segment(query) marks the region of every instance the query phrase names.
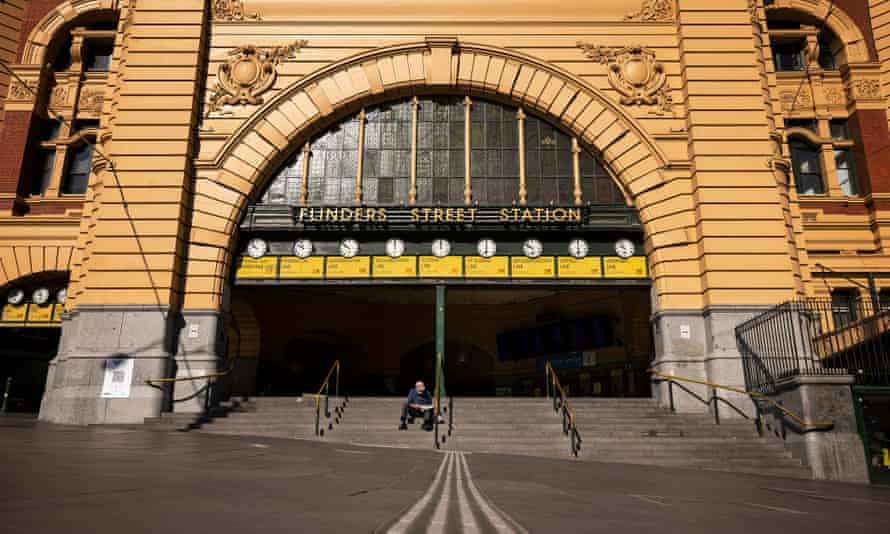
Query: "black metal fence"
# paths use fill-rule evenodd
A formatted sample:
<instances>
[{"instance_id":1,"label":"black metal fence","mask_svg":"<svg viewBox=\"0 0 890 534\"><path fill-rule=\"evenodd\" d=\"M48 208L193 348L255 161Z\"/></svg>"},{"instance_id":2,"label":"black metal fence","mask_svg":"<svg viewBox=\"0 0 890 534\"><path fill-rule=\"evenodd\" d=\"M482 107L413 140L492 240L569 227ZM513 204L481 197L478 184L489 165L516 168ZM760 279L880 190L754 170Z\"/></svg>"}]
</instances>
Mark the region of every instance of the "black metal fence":
<instances>
[{"instance_id":1,"label":"black metal fence","mask_svg":"<svg viewBox=\"0 0 890 534\"><path fill-rule=\"evenodd\" d=\"M853 375L859 384L878 385L890 385L890 309L882 309L870 300L852 299L843 302L813 298L783 303L737 326L735 330L737 343L742 356L747 389L767 394L775 393L776 381L793 376L826 376Z\"/></svg>"}]
</instances>

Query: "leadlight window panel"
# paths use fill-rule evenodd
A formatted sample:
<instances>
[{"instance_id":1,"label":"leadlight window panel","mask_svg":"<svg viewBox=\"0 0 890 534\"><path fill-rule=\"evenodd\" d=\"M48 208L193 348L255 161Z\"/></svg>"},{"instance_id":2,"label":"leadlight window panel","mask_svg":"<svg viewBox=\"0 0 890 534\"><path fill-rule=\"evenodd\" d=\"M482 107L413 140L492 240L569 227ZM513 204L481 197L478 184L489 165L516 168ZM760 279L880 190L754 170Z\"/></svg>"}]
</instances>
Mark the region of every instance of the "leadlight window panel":
<instances>
[{"instance_id":1,"label":"leadlight window panel","mask_svg":"<svg viewBox=\"0 0 890 534\"><path fill-rule=\"evenodd\" d=\"M46 148L39 151L34 175L35 179L31 181L31 190L28 192L32 195L43 195L46 191L51 181L56 151L54 148Z\"/></svg>"},{"instance_id":2,"label":"leadlight window panel","mask_svg":"<svg viewBox=\"0 0 890 534\"><path fill-rule=\"evenodd\" d=\"M585 150L581 150L579 157L581 179L582 199L584 203L607 205L625 205L624 197L612 178L603 168L595 157Z\"/></svg>"},{"instance_id":3,"label":"leadlight window panel","mask_svg":"<svg viewBox=\"0 0 890 534\"><path fill-rule=\"evenodd\" d=\"M859 193L855 173L855 169L852 151L845 149L834 149L834 157L838 183L842 191L845 196L857 196Z\"/></svg>"},{"instance_id":4,"label":"leadlight window panel","mask_svg":"<svg viewBox=\"0 0 890 534\"><path fill-rule=\"evenodd\" d=\"M835 329L842 328L848 325L856 320L856 311L857 292L853 289L845 288L843 289L836 289L831 291L832 315Z\"/></svg>"},{"instance_id":5,"label":"leadlight window panel","mask_svg":"<svg viewBox=\"0 0 890 534\"><path fill-rule=\"evenodd\" d=\"M92 144L88 143L83 143L68 151L69 157L67 169L61 187L62 194L84 194L88 184L94 148Z\"/></svg>"},{"instance_id":6,"label":"leadlight window panel","mask_svg":"<svg viewBox=\"0 0 890 534\"><path fill-rule=\"evenodd\" d=\"M300 201L302 186L303 174L303 151L300 150L288 160L286 164L272 180L266 191L262 197L260 203L265 204L298 204Z\"/></svg>"},{"instance_id":7,"label":"leadlight window panel","mask_svg":"<svg viewBox=\"0 0 890 534\"><path fill-rule=\"evenodd\" d=\"M109 43L88 43L85 61L86 70L93 72L106 72L110 70L111 61L113 50L113 45Z\"/></svg>"},{"instance_id":8,"label":"leadlight window panel","mask_svg":"<svg viewBox=\"0 0 890 534\"><path fill-rule=\"evenodd\" d=\"M792 166L795 179L797 192L800 194L824 194L824 183L822 177L819 149L818 149L800 141L791 141L789 147L791 152Z\"/></svg>"},{"instance_id":9,"label":"leadlight window panel","mask_svg":"<svg viewBox=\"0 0 890 534\"><path fill-rule=\"evenodd\" d=\"M828 39L821 34L818 39L819 51L819 56L818 61L821 68L828 70L837 70L837 62Z\"/></svg>"},{"instance_id":10,"label":"leadlight window panel","mask_svg":"<svg viewBox=\"0 0 890 534\"><path fill-rule=\"evenodd\" d=\"M412 103L406 100L371 108L366 114L363 165L363 198L366 205L397 205L409 202L410 184L412 109Z\"/></svg>"},{"instance_id":11,"label":"leadlight window panel","mask_svg":"<svg viewBox=\"0 0 890 534\"><path fill-rule=\"evenodd\" d=\"M308 180L308 200L309 204L330 205L351 204L354 200L357 167L358 129L358 119L353 117L332 128L311 143Z\"/></svg>"},{"instance_id":12,"label":"leadlight window panel","mask_svg":"<svg viewBox=\"0 0 890 534\"><path fill-rule=\"evenodd\" d=\"M463 203L465 139L464 141L465 109L462 97L421 97L418 104L417 200L419 204L453 205Z\"/></svg>"},{"instance_id":13,"label":"leadlight window panel","mask_svg":"<svg viewBox=\"0 0 890 534\"><path fill-rule=\"evenodd\" d=\"M802 71L804 66L801 43L795 43L787 44L777 43L772 45L774 63L776 71Z\"/></svg>"},{"instance_id":14,"label":"leadlight window panel","mask_svg":"<svg viewBox=\"0 0 890 534\"><path fill-rule=\"evenodd\" d=\"M573 202L574 180L572 141L570 137L550 124L535 117L527 116L525 124L526 172L527 204L532 205L544 205L554 202L560 204L569 204Z\"/></svg>"},{"instance_id":15,"label":"leadlight window panel","mask_svg":"<svg viewBox=\"0 0 890 534\"><path fill-rule=\"evenodd\" d=\"M509 205L518 200L519 167L518 162L518 125L516 115L517 109L490 102L482 101L473 101L471 108L471 138L470 171L472 183L473 200L482 205Z\"/></svg>"}]
</instances>

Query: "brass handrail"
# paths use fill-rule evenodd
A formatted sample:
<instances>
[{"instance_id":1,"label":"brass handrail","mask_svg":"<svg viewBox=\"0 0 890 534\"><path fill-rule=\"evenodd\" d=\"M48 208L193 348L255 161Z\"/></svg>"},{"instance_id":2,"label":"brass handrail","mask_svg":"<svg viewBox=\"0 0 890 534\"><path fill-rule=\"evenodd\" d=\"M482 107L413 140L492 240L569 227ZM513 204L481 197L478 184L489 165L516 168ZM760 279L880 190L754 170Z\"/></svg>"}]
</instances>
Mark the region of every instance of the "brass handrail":
<instances>
[{"instance_id":1,"label":"brass handrail","mask_svg":"<svg viewBox=\"0 0 890 534\"><path fill-rule=\"evenodd\" d=\"M335 376L335 389L334 396L339 398L339 377L341 366L339 359L335 360L323 381L318 391L315 395L316 403L315 432L315 436L324 436L324 430L320 429L321 397L324 396L325 410L325 417L330 418L330 412L328 403L330 394L330 386L331 378ZM342 406L338 406L336 409L338 415L337 421L339 424L339 418ZM334 424L329 422L328 429L332 430Z\"/></svg>"},{"instance_id":2,"label":"brass handrail","mask_svg":"<svg viewBox=\"0 0 890 534\"><path fill-rule=\"evenodd\" d=\"M551 397L551 390L554 394L552 395L554 410L558 411L562 408L563 418L563 432L569 435L571 452L573 456L577 456L581 446L581 437L577 429L574 412L569 404L568 395L565 389L561 384L549 359L545 364L545 372L547 383L547 394ZM559 392L559 404L557 404L555 392Z\"/></svg>"},{"instance_id":3,"label":"brass handrail","mask_svg":"<svg viewBox=\"0 0 890 534\"><path fill-rule=\"evenodd\" d=\"M682 381L708 386L716 389L720 389L737 393L747 395L753 399L757 399L765 402L776 408L800 426L810 428L833 428L834 422L807 422L799 415L761 393L710 382L708 381L678 376L659 372L649 368L648 372L653 375L664 379Z\"/></svg>"}]
</instances>

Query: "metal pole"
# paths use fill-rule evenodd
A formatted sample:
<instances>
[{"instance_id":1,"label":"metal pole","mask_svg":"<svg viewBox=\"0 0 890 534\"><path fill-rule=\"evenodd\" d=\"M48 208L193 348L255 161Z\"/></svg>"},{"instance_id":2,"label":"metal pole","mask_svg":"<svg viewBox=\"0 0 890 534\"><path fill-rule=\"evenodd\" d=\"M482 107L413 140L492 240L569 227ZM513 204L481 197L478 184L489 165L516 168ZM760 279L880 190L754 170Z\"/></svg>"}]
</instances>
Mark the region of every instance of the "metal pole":
<instances>
[{"instance_id":1,"label":"metal pole","mask_svg":"<svg viewBox=\"0 0 890 534\"><path fill-rule=\"evenodd\" d=\"M435 335L437 380L437 391L439 396L446 395L444 380L443 379L441 385L438 381L443 378L445 343L446 327L445 323L446 305L446 289L444 285L436 285L436 306L435 329ZM440 409L437 398L436 417Z\"/></svg>"},{"instance_id":2,"label":"metal pole","mask_svg":"<svg viewBox=\"0 0 890 534\"><path fill-rule=\"evenodd\" d=\"M0 413L7 413L8 409L8 399L11 389L12 376L8 376L6 380L3 397L2 404L0 407Z\"/></svg>"},{"instance_id":3,"label":"metal pole","mask_svg":"<svg viewBox=\"0 0 890 534\"><path fill-rule=\"evenodd\" d=\"M669 394L670 409L672 413L675 412L675 408L673 390L673 381L668 380L668 384Z\"/></svg>"},{"instance_id":4,"label":"metal pole","mask_svg":"<svg viewBox=\"0 0 890 534\"><path fill-rule=\"evenodd\" d=\"M719 425L720 423L718 403L718 399L717 392L716 388L712 388L712 395L714 407L715 424Z\"/></svg>"},{"instance_id":5,"label":"metal pole","mask_svg":"<svg viewBox=\"0 0 890 534\"><path fill-rule=\"evenodd\" d=\"M340 368L339 361L336 365L335 382L335 399L339 400L339 382Z\"/></svg>"},{"instance_id":6,"label":"metal pole","mask_svg":"<svg viewBox=\"0 0 890 534\"><path fill-rule=\"evenodd\" d=\"M880 311L880 307L879 296L876 286L874 272L868 272L867 275L869 291L872 303L872 314L876 314Z\"/></svg>"}]
</instances>

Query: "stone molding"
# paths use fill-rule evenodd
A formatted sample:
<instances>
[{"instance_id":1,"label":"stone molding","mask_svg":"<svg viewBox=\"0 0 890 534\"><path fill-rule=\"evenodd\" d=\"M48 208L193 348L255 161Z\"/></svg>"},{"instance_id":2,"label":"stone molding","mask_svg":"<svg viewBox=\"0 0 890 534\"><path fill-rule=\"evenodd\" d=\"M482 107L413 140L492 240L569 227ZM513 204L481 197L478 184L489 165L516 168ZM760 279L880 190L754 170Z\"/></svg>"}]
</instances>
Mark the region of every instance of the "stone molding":
<instances>
[{"instance_id":1,"label":"stone molding","mask_svg":"<svg viewBox=\"0 0 890 534\"><path fill-rule=\"evenodd\" d=\"M644 0L644 1L639 11L627 14L625 20L631 21L650 22L669 22L674 20L675 15L674 0Z\"/></svg>"},{"instance_id":2,"label":"stone molding","mask_svg":"<svg viewBox=\"0 0 890 534\"><path fill-rule=\"evenodd\" d=\"M622 47L606 47L578 41L577 46L581 49L586 57L608 66L608 79L613 88L622 95L619 101L623 104L640 106L649 105L655 106L658 113L670 112L672 99L667 84L667 77L663 65L656 60L654 51L641 45L634 45Z\"/></svg>"},{"instance_id":3,"label":"stone molding","mask_svg":"<svg viewBox=\"0 0 890 534\"><path fill-rule=\"evenodd\" d=\"M78 17L88 12L106 10L117 10L121 7L120 0L64 0L46 14L34 27L26 40L21 59L21 64L28 65L44 65L46 48L56 32Z\"/></svg>"},{"instance_id":4,"label":"stone molding","mask_svg":"<svg viewBox=\"0 0 890 534\"><path fill-rule=\"evenodd\" d=\"M235 22L247 20L263 20L258 13L249 13L245 14L244 9L244 4L243 0L212 0L211 8L212 10L212 17L214 21L220 21Z\"/></svg>"},{"instance_id":5,"label":"stone molding","mask_svg":"<svg viewBox=\"0 0 890 534\"><path fill-rule=\"evenodd\" d=\"M868 49L864 36L854 20L841 9L836 3L829 0L775 0L765 7L767 13L774 11L791 10L805 13L818 20L824 20L826 24L832 31L844 44L849 63L864 63L870 61Z\"/></svg>"}]
</instances>

